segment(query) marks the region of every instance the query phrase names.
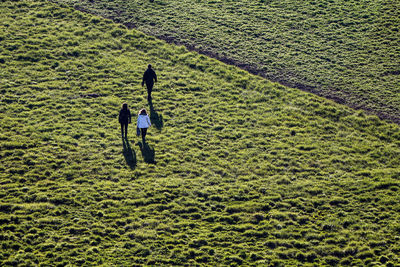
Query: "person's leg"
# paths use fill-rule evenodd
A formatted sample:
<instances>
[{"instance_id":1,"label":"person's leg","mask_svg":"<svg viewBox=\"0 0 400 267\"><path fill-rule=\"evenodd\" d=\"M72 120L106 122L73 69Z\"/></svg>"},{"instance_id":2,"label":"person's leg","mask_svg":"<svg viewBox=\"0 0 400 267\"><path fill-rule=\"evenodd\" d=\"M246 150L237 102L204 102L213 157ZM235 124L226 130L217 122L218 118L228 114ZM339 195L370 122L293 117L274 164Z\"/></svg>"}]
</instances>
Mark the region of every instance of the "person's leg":
<instances>
[{"instance_id":1,"label":"person's leg","mask_svg":"<svg viewBox=\"0 0 400 267\"><path fill-rule=\"evenodd\" d=\"M140 128L141 130L142 140L145 141L145 137L147 133L147 128Z\"/></svg>"},{"instance_id":2,"label":"person's leg","mask_svg":"<svg viewBox=\"0 0 400 267\"><path fill-rule=\"evenodd\" d=\"M124 126L125 130L125 137L127 138L128 124L127 122Z\"/></svg>"},{"instance_id":3,"label":"person's leg","mask_svg":"<svg viewBox=\"0 0 400 267\"><path fill-rule=\"evenodd\" d=\"M121 134L123 138L124 136L124 125L125 124L121 123Z\"/></svg>"},{"instance_id":4,"label":"person's leg","mask_svg":"<svg viewBox=\"0 0 400 267\"><path fill-rule=\"evenodd\" d=\"M148 94L148 99L151 99L151 95L153 87L153 83L146 83L147 90Z\"/></svg>"}]
</instances>

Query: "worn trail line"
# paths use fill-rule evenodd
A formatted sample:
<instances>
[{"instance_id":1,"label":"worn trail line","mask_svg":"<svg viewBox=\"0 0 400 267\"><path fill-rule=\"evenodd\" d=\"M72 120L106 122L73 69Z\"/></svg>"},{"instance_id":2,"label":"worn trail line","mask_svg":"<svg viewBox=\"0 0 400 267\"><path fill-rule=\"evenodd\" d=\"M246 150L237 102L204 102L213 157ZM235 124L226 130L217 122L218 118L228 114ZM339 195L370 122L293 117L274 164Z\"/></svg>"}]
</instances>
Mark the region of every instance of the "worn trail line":
<instances>
[{"instance_id":1,"label":"worn trail line","mask_svg":"<svg viewBox=\"0 0 400 267\"><path fill-rule=\"evenodd\" d=\"M294 88L320 96L333 101L339 104L342 104L357 110L363 110L372 115L376 115L381 119L400 125L400 117L395 115L400 113L399 109L393 106L388 105L384 105L385 108L389 110L396 111L391 113L382 112L370 108L363 104L356 104L347 100L351 99L352 95L335 88L329 88L329 92L318 91L316 86L310 86L300 82L291 82L289 78L288 79L280 78L275 76L267 75L260 67L255 64L248 64L208 51L205 49L199 49L188 43L179 41L175 38L166 35L160 36L151 35L170 44L185 46L189 51L194 51L206 56L213 58L230 65L233 65L247 71L252 74L260 76L274 82L276 82L288 87ZM104 18L109 19L117 23L124 25L129 29L138 29L134 23L125 23L115 16L103 16ZM281 77L295 77L297 81L301 81L303 79L295 74L281 69ZM74 9L90 14L94 14L85 8L75 6ZM52 2L57 3L57 1L51 0L49 1ZM146 33L146 34L150 35L152 34Z\"/></svg>"}]
</instances>

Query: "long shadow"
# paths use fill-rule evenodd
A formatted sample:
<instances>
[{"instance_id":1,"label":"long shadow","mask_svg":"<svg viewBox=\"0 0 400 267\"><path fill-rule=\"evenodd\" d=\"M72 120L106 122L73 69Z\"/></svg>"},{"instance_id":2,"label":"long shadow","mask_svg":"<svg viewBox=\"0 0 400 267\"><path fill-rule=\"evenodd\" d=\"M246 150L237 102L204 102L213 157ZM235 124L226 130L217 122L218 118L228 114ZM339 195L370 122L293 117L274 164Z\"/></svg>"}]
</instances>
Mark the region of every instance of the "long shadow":
<instances>
[{"instance_id":1,"label":"long shadow","mask_svg":"<svg viewBox=\"0 0 400 267\"><path fill-rule=\"evenodd\" d=\"M127 139L123 138L123 154L128 165L132 170L136 168L137 162L136 154L134 150L132 150L129 142Z\"/></svg>"},{"instance_id":2,"label":"long shadow","mask_svg":"<svg viewBox=\"0 0 400 267\"><path fill-rule=\"evenodd\" d=\"M150 163L155 164L155 152L154 148L153 148L145 142L138 142L138 144L140 148L143 158L146 163Z\"/></svg>"},{"instance_id":3,"label":"long shadow","mask_svg":"<svg viewBox=\"0 0 400 267\"><path fill-rule=\"evenodd\" d=\"M152 101L152 99L148 99L148 102L150 110L150 118L151 122L157 129L161 131L161 130L163 126L163 118L161 114L160 116L154 108Z\"/></svg>"}]
</instances>

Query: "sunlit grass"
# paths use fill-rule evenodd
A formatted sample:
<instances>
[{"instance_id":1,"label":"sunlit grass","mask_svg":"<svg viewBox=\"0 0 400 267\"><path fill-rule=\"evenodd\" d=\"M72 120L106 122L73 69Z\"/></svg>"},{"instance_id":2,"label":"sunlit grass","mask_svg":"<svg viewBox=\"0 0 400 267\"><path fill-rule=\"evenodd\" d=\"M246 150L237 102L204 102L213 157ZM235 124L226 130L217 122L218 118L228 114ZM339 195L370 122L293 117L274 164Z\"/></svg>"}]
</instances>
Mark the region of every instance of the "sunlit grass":
<instances>
[{"instance_id":1,"label":"sunlit grass","mask_svg":"<svg viewBox=\"0 0 400 267\"><path fill-rule=\"evenodd\" d=\"M211 1L177 0L138 1L134 0L114 1L100 0L94 1L56 0L63 3L103 16L111 18L147 33L175 43L184 44L198 51L243 67L270 79L321 95L356 108L361 108L371 113L396 122L400 123L399 58L399 34L400 2L391 0L375 1L337 0L304 1L288 0L241 0L233 1L219 0Z\"/></svg>"},{"instance_id":2,"label":"sunlit grass","mask_svg":"<svg viewBox=\"0 0 400 267\"><path fill-rule=\"evenodd\" d=\"M2 265L185 265L284 264L288 265L323 264L364 265L377 262L394 265L399 263L398 214L399 209L400 135L399 127L318 97L271 82L180 47L171 46L120 25L44 1L9 1L0 6L1 95L0 114L0 240ZM135 125L130 125L128 141L121 140L117 116L122 102L128 102L133 115L144 106L150 111L153 124L148 136L148 145L144 146L135 135ZM151 104L147 102L145 89L140 86L140 78L148 63L152 63L159 76Z\"/></svg>"}]
</instances>

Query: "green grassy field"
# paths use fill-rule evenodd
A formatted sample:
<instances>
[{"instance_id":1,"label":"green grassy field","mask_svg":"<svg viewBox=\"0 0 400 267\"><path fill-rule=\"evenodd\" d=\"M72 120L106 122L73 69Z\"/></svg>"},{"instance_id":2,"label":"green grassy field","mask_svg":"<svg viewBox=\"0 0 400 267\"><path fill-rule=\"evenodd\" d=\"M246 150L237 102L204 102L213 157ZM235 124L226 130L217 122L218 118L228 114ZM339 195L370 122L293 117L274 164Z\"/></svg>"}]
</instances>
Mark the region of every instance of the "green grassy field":
<instances>
[{"instance_id":1,"label":"green grassy field","mask_svg":"<svg viewBox=\"0 0 400 267\"><path fill-rule=\"evenodd\" d=\"M107 20L43 1L2 1L0 14L0 265L28 266L103 265L309 265L400 265L400 180L400 127L299 90L291 89L177 46L173 46ZM117 116L122 102L127 102L134 114L142 107L150 109L153 126L149 132L147 145L142 144L131 126L128 141L121 140ZM159 77L151 103L147 103L145 91L140 85L141 77L148 63L152 63Z\"/></svg>"},{"instance_id":2,"label":"green grassy field","mask_svg":"<svg viewBox=\"0 0 400 267\"><path fill-rule=\"evenodd\" d=\"M400 1L386 0L381 1L367 0L322 0L318 1L310 0L303 1L291 0L206 0L156 0L152 3L148 0L111 0L55 0L133 26L146 33L180 44L184 44L198 51L240 66L274 81L315 93L356 108L361 108L388 120L400 123L400 36L399 32L400 18Z\"/></svg>"}]
</instances>

